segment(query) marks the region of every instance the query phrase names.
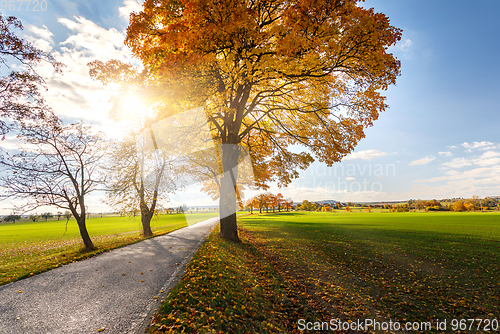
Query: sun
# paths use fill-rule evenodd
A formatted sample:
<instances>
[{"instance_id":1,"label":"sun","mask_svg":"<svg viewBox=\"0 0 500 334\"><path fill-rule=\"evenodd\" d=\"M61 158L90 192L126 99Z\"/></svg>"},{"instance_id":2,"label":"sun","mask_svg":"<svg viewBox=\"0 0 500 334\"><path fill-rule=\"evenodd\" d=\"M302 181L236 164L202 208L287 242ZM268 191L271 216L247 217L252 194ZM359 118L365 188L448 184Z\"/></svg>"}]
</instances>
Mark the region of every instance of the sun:
<instances>
[{"instance_id":1,"label":"sun","mask_svg":"<svg viewBox=\"0 0 500 334\"><path fill-rule=\"evenodd\" d=\"M136 95L130 95L132 96L127 96L120 100L120 112L125 119L134 120L140 119L147 115L146 109L148 109Z\"/></svg>"},{"instance_id":2,"label":"sun","mask_svg":"<svg viewBox=\"0 0 500 334\"><path fill-rule=\"evenodd\" d=\"M111 138L122 139L129 134L134 132L141 131L142 127L146 124L147 119L153 119L156 115L156 110L146 103L145 104L141 97L131 93L130 95L118 97L114 102L113 106L108 118L108 121L104 122L103 127L106 134Z\"/></svg>"},{"instance_id":3,"label":"sun","mask_svg":"<svg viewBox=\"0 0 500 334\"><path fill-rule=\"evenodd\" d=\"M140 96L133 94L128 95L120 97L118 101L120 103L115 106L115 116L118 120L122 120L143 123L146 119L150 119L156 117L156 112L154 108L149 104L144 101Z\"/></svg>"}]
</instances>

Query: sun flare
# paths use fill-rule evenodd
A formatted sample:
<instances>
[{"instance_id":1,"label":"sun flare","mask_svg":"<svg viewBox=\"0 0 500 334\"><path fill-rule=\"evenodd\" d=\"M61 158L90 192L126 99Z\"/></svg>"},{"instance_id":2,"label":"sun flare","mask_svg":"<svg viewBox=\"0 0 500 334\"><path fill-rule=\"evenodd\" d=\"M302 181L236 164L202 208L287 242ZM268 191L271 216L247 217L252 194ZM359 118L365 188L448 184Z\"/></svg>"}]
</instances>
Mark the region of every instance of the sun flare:
<instances>
[{"instance_id":1,"label":"sun flare","mask_svg":"<svg viewBox=\"0 0 500 334\"><path fill-rule=\"evenodd\" d=\"M123 114L124 118L132 120L143 118L147 113L146 111L147 109L138 97L133 95L125 97L121 101L121 110Z\"/></svg>"}]
</instances>

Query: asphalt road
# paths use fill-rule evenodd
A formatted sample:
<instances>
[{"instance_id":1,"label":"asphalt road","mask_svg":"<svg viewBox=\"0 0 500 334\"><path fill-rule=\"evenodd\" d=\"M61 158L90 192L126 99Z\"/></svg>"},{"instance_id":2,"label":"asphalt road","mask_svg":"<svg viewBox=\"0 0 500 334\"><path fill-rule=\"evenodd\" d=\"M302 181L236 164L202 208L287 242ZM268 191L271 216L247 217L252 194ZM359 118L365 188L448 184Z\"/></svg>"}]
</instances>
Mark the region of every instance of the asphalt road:
<instances>
[{"instance_id":1,"label":"asphalt road","mask_svg":"<svg viewBox=\"0 0 500 334\"><path fill-rule=\"evenodd\" d=\"M84 261L76 262L51 270L47 272L0 287L0 334L17 333L98 333L99 329L106 328L101 333L143 333L155 308L158 308L166 297L169 289L175 285L180 278L188 262L198 249L208 234L218 222L218 218L213 218L164 235L111 251Z\"/></svg>"}]
</instances>

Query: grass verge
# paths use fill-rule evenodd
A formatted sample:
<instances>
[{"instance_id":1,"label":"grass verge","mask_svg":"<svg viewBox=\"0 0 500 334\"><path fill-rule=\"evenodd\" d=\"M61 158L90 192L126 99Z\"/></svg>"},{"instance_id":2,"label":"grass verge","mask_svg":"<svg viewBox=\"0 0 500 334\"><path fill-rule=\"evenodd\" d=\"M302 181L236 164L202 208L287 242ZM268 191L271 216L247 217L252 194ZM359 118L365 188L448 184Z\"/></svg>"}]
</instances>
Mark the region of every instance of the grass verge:
<instances>
[{"instance_id":1,"label":"grass verge","mask_svg":"<svg viewBox=\"0 0 500 334\"><path fill-rule=\"evenodd\" d=\"M170 293L159 312L153 319L148 333L277 333L285 332L298 333L295 323L297 319L302 318L314 321L319 317L273 268L253 245L243 238L241 243L236 243L222 239L218 236L218 227L207 239L188 266L182 280Z\"/></svg>"}]
</instances>

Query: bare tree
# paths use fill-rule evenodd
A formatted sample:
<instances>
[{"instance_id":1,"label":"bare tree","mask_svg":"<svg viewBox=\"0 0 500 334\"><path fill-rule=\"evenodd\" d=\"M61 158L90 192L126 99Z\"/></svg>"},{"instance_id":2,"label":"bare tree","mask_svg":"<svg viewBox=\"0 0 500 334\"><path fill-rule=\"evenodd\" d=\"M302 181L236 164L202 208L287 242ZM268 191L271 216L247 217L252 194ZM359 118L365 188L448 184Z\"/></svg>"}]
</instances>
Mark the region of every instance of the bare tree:
<instances>
[{"instance_id":1,"label":"bare tree","mask_svg":"<svg viewBox=\"0 0 500 334\"><path fill-rule=\"evenodd\" d=\"M140 211L143 230L143 235L147 237L153 235L150 224L160 199L167 199L166 194L175 190L176 186L176 179L179 171L173 172L173 167L169 162L165 153L160 150L152 151L148 151L141 148L141 139L132 133L127 138L122 141L118 142L113 146L109 156L110 160L110 166L107 171L109 178L107 185L108 204L117 210L131 213L135 216L136 212ZM115 168L118 164L121 168Z\"/></svg>"},{"instance_id":2,"label":"bare tree","mask_svg":"<svg viewBox=\"0 0 500 334\"><path fill-rule=\"evenodd\" d=\"M105 153L104 142L100 133L93 134L89 126L85 126L81 123L64 126L58 122L38 124L29 124L22 128L18 137L25 145L20 147L20 153L12 154L4 150L0 151L0 183L2 190L0 197L25 200L25 204L16 207L16 211L30 211L36 208L47 205L69 210L77 222L84 245L87 250L91 250L95 248L91 240L86 227L86 215L85 196L94 190L103 182L104 174L99 172L99 164Z\"/></svg>"},{"instance_id":3,"label":"bare tree","mask_svg":"<svg viewBox=\"0 0 500 334\"><path fill-rule=\"evenodd\" d=\"M65 211L63 215L67 222L68 224L70 217L71 219L72 215L70 211Z\"/></svg>"},{"instance_id":4,"label":"bare tree","mask_svg":"<svg viewBox=\"0 0 500 334\"><path fill-rule=\"evenodd\" d=\"M52 64L56 72L60 72L63 65L55 60L51 55L36 48L29 42L21 39L14 34L13 29L23 30L23 26L19 20L12 16L4 17L0 14L0 66L7 66L8 61L12 60L24 67L24 71L12 71L6 76L0 77L0 135L4 135L16 124L22 124L26 120L48 120L56 118L51 109L47 105L39 92L46 89L44 80L35 72L34 66L42 61Z\"/></svg>"}]
</instances>

